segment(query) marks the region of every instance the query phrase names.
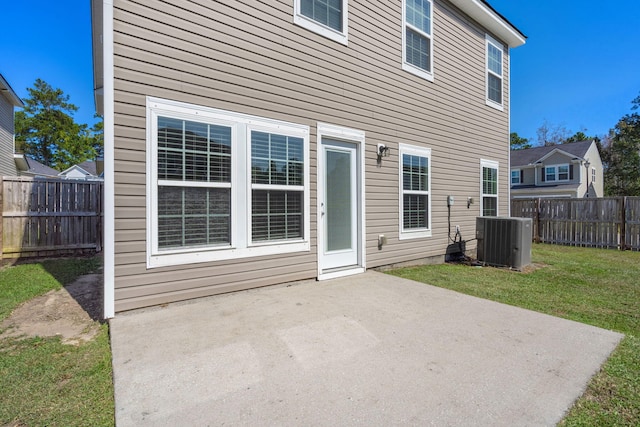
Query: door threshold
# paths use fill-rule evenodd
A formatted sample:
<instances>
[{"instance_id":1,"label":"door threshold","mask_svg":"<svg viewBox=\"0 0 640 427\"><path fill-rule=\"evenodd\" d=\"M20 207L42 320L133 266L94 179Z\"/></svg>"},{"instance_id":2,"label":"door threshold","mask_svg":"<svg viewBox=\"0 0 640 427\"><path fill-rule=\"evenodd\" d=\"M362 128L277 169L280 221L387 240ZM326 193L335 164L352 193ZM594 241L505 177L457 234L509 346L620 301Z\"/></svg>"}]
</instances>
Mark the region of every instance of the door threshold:
<instances>
[{"instance_id":1,"label":"door threshold","mask_svg":"<svg viewBox=\"0 0 640 427\"><path fill-rule=\"evenodd\" d=\"M318 275L317 280L319 281L331 279L353 275L358 274L364 273L366 269L364 267L356 266L347 266L349 267L344 267L327 270L323 271L322 273Z\"/></svg>"}]
</instances>

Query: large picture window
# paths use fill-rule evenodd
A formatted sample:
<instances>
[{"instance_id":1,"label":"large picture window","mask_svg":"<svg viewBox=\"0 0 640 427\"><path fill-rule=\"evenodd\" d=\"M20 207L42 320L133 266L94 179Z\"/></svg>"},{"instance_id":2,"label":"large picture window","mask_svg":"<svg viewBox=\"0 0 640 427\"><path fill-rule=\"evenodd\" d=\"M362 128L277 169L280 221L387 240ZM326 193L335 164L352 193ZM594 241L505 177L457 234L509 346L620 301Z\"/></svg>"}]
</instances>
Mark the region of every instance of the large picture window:
<instances>
[{"instance_id":1,"label":"large picture window","mask_svg":"<svg viewBox=\"0 0 640 427\"><path fill-rule=\"evenodd\" d=\"M430 168L431 149L401 144L399 148L400 158L400 239L423 237L431 236L431 213Z\"/></svg>"},{"instance_id":2,"label":"large picture window","mask_svg":"<svg viewBox=\"0 0 640 427\"><path fill-rule=\"evenodd\" d=\"M433 80L433 36L432 32L433 10L432 0L403 0L403 69L429 80Z\"/></svg>"},{"instance_id":3,"label":"large picture window","mask_svg":"<svg viewBox=\"0 0 640 427\"><path fill-rule=\"evenodd\" d=\"M486 37L486 67L487 105L503 110L503 45L488 35Z\"/></svg>"},{"instance_id":4,"label":"large picture window","mask_svg":"<svg viewBox=\"0 0 640 427\"><path fill-rule=\"evenodd\" d=\"M309 169L308 160L309 128L305 126L170 101L147 98L147 236L148 267L276 254L309 250Z\"/></svg>"},{"instance_id":5,"label":"large picture window","mask_svg":"<svg viewBox=\"0 0 640 427\"><path fill-rule=\"evenodd\" d=\"M498 216L498 162L487 160L481 160L481 216Z\"/></svg>"},{"instance_id":6,"label":"large picture window","mask_svg":"<svg viewBox=\"0 0 640 427\"><path fill-rule=\"evenodd\" d=\"M348 0L294 0L294 22L303 27L318 34L338 42L346 45L348 41L348 35L347 31L348 23Z\"/></svg>"}]
</instances>

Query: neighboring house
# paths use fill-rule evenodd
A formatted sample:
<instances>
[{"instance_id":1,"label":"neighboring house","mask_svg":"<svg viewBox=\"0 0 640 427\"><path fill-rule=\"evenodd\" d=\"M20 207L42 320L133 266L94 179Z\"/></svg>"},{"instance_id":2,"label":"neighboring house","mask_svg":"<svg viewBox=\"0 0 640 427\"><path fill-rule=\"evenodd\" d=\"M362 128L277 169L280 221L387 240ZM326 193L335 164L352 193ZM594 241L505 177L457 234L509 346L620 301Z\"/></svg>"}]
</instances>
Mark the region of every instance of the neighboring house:
<instances>
[{"instance_id":1,"label":"neighboring house","mask_svg":"<svg viewBox=\"0 0 640 427\"><path fill-rule=\"evenodd\" d=\"M15 150L14 123L14 107L25 107L22 101L17 95L2 75L0 73L0 176L18 176L17 162L21 161L22 155L16 154Z\"/></svg>"},{"instance_id":2,"label":"neighboring house","mask_svg":"<svg viewBox=\"0 0 640 427\"><path fill-rule=\"evenodd\" d=\"M408 262L442 261L457 228L468 241L474 237L477 215L509 215L509 108L510 48L525 44L525 36L484 0L407 0L395 2L300 0L190 2L92 0L95 93L98 111L104 115L105 159L105 317L124 310L303 279L323 279L359 273L369 268Z\"/></svg>"},{"instance_id":3,"label":"neighboring house","mask_svg":"<svg viewBox=\"0 0 640 427\"><path fill-rule=\"evenodd\" d=\"M21 176L31 177L46 178L57 178L59 174L59 171L54 169L39 162L33 159L26 155L20 155L20 161L16 162L18 166L18 175Z\"/></svg>"},{"instance_id":4,"label":"neighboring house","mask_svg":"<svg viewBox=\"0 0 640 427\"><path fill-rule=\"evenodd\" d=\"M65 179L93 180L102 180L103 178L101 174L102 171L98 171L99 163L92 161L85 161L77 165L74 165L64 171L59 173L58 176Z\"/></svg>"},{"instance_id":5,"label":"neighboring house","mask_svg":"<svg viewBox=\"0 0 640 427\"><path fill-rule=\"evenodd\" d=\"M597 144L592 140L573 143L511 151L511 198L546 197L569 197L573 198L592 197L603 197L603 167Z\"/></svg>"}]
</instances>

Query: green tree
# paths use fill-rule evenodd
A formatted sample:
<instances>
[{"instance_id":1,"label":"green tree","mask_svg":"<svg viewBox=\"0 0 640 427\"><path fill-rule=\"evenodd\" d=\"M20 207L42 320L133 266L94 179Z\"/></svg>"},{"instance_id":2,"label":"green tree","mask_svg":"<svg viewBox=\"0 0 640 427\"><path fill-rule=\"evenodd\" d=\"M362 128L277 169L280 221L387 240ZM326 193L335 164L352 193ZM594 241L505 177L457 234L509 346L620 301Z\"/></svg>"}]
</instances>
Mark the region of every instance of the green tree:
<instances>
[{"instance_id":1,"label":"green tree","mask_svg":"<svg viewBox=\"0 0 640 427\"><path fill-rule=\"evenodd\" d=\"M104 155L104 123L103 118L100 114L95 114L93 118L100 119L92 126L91 131L92 143L96 158L102 158Z\"/></svg>"},{"instance_id":2,"label":"green tree","mask_svg":"<svg viewBox=\"0 0 640 427\"><path fill-rule=\"evenodd\" d=\"M24 100L25 106L23 110L15 113L15 126L16 144L21 147L25 154L44 164L61 171L73 165L96 157L96 145L101 145L95 141L94 134L88 128L86 124L78 124L73 120L73 115L79 108L69 101L69 96L64 94L61 89L55 89L43 80L37 78L33 88L28 88L28 97Z\"/></svg>"},{"instance_id":3,"label":"green tree","mask_svg":"<svg viewBox=\"0 0 640 427\"><path fill-rule=\"evenodd\" d=\"M605 194L611 196L640 196L640 115L637 111L623 116L616 126L611 132L608 143L603 150L603 157L607 166L605 173ZM640 95L632 101L632 110L638 110L640 106Z\"/></svg>"},{"instance_id":4,"label":"green tree","mask_svg":"<svg viewBox=\"0 0 640 427\"><path fill-rule=\"evenodd\" d=\"M564 144L578 142L595 140L598 137L593 137L589 136L586 134L582 130L577 132L573 135L567 138L563 141L561 142Z\"/></svg>"},{"instance_id":5,"label":"green tree","mask_svg":"<svg viewBox=\"0 0 640 427\"><path fill-rule=\"evenodd\" d=\"M519 136L516 132L511 132L510 135L510 149L512 150L516 150L527 149L532 147L532 144L530 143L528 138L524 138Z\"/></svg>"}]
</instances>

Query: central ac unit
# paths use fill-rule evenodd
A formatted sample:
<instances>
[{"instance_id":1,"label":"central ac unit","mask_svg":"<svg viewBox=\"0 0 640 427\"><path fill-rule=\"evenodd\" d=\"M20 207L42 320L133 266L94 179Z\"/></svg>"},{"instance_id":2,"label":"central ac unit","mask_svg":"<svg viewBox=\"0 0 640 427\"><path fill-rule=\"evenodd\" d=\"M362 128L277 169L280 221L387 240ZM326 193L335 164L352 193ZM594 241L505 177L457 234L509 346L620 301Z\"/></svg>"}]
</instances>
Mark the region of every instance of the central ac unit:
<instances>
[{"instance_id":1,"label":"central ac unit","mask_svg":"<svg viewBox=\"0 0 640 427\"><path fill-rule=\"evenodd\" d=\"M488 265L509 267L520 270L531 263L532 220L528 218L490 217L477 217L476 224L476 237L478 242L477 253L478 261Z\"/></svg>"}]
</instances>

